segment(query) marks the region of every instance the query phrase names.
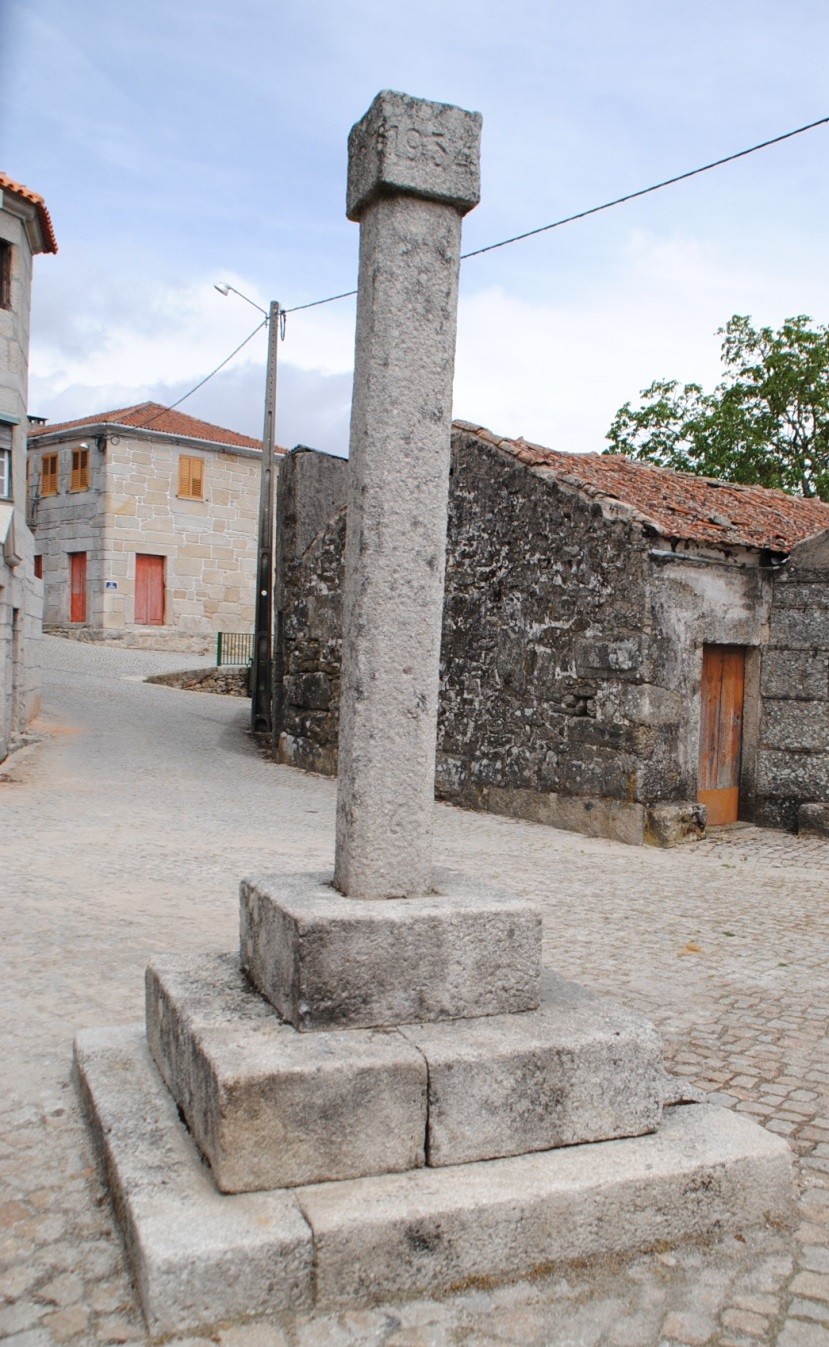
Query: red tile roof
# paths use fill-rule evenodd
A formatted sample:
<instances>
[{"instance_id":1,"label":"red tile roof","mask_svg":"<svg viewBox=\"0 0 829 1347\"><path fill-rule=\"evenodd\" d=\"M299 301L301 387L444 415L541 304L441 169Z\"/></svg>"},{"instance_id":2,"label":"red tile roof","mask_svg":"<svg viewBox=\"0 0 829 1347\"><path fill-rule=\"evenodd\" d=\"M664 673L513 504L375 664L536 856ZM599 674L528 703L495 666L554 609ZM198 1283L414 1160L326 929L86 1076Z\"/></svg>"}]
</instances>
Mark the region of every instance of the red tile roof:
<instances>
[{"instance_id":1,"label":"red tile roof","mask_svg":"<svg viewBox=\"0 0 829 1347\"><path fill-rule=\"evenodd\" d=\"M38 194L25 186L14 181L0 170L0 190L14 193L35 206L44 242L43 251L49 253L58 253L58 247L50 215L43 198Z\"/></svg>"},{"instance_id":2,"label":"red tile roof","mask_svg":"<svg viewBox=\"0 0 829 1347\"><path fill-rule=\"evenodd\" d=\"M740 546L786 552L805 539L829 528L829 505L820 500L795 497L779 490L733 484L636 462L621 455L579 454L555 451L521 440L507 440L466 422L455 422L456 427L503 451L529 467L542 470L598 500L617 501L666 539L718 546Z\"/></svg>"},{"instance_id":3,"label":"red tile roof","mask_svg":"<svg viewBox=\"0 0 829 1347\"><path fill-rule=\"evenodd\" d=\"M141 428L183 438L192 438L224 445L261 450L262 441L193 417L176 410L170 410L155 402L145 402L131 407L97 414L65 422L34 427L29 429L29 440L63 431L101 424L113 424L125 427ZM276 452L282 455L286 450L277 447Z\"/></svg>"}]
</instances>

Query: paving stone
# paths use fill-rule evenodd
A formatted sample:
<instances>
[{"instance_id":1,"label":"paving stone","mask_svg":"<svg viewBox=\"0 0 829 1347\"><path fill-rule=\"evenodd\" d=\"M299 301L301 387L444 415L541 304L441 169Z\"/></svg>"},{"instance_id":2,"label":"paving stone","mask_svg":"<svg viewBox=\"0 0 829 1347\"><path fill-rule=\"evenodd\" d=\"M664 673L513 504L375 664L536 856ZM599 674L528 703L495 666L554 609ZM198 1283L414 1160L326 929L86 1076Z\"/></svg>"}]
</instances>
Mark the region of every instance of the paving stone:
<instances>
[{"instance_id":1,"label":"paving stone","mask_svg":"<svg viewBox=\"0 0 829 1347\"><path fill-rule=\"evenodd\" d=\"M49 1187L62 1214L60 1238L40 1239L45 1213L33 1209L22 1224L0 1230L0 1255L9 1267L32 1266L44 1282L61 1270L82 1275L92 1318L78 1347L98 1341L97 1324L115 1310L92 1298L109 1286L130 1324L141 1324L113 1221L72 1096L66 1089L73 1032L84 1025L138 1022L143 1014L143 970L152 954L234 947L238 912L232 890L238 876L281 868L331 869L335 790L333 782L267 763L248 739L243 706L127 680L183 666L176 655L104 648L46 637L45 703L54 731L14 766L15 783L1 786L0 873L19 899L4 912L0 1028L6 1089L0 1101L0 1182L6 1201L26 1203L27 1195ZM825 992L829 844L749 827L726 831L677 853L629 847L523 822L438 806L435 813L435 853L486 886L509 890L536 903L544 918L545 962L651 1019L663 1035L669 1071L688 1059L694 1085L721 1085L736 1074L752 1074L765 1102L807 1084L817 1092L813 1114L797 1131L807 1144L829 1138L829 995ZM815 1249L829 1250L828 1212L807 1201L799 1230L759 1230L744 1244L729 1236L671 1250L669 1264L652 1255L606 1260L502 1287L382 1307L377 1314L422 1327L419 1316L437 1313L458 1342L493 1341L487 1330L493 1305L544 1305L551 1347L583 1347L582 1328L596 1341L596 1325L578 1307L616 1296L644 1347L658 1347L663 1316L699 1306L717 1316L745 1293L781 1294L805 1244L801 1269L826 1272L813 1262ZM299 1315L288 1322L292 1346L320 1347L329 1323L339 1345L365 1347L364 1327L340 1317ZM817 1316L829 1303L795 1296L788 1315L810 1335L786 1342L779 1328L777 1347L817 1347L828 1326ZM55 1347L46 1329L34 1328L7 1340L16 1347ZM677 954L694 937L706 950L704 957ZM67 1114L44 1123L49 1110L63 1103Z\"/></svg>"}]
</instances>

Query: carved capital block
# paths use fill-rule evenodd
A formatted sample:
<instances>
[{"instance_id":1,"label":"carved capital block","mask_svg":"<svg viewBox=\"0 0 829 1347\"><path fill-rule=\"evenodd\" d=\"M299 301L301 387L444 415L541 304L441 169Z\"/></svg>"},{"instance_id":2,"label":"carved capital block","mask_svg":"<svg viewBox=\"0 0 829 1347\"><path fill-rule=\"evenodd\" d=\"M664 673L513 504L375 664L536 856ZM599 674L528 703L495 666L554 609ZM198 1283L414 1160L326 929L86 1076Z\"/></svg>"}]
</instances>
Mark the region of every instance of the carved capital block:
<instances>
[{"instance_id":1,"label":"carved capital block","mask_svg":"<svg viewBox=\"0 0 829 1347\"><path fill-rule=\"evenodd\" d=\"M377 95L367 113L350 131L348 149L347 216L357 222L367 207L380 197L392 195L410 195L451 205L463 216L480 201L480 157L481 115L453 106L414 98L388 90Z\"/></svg>"}]
</instances>

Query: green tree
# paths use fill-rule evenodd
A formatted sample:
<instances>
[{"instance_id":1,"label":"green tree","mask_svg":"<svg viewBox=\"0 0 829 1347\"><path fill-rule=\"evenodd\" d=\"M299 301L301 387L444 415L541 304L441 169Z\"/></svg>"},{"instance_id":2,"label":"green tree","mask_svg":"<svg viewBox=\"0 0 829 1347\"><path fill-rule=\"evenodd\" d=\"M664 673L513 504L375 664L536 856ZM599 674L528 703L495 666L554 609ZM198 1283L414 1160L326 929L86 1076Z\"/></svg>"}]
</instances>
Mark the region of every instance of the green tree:
<instances>
[{"instance_id":1,"label":"green tree","mask_svg":"<svg viewBox=\"0 0 829 1347\"><path fill-rule=\"evenodd\" d=\"M635 408L627 402L617 413L606 438L611 442L605 453L623 453L637 460L734 482L780 488L794 494L829 500L829 326L813 326L811 318L803 315L786 319L779 329L753 327L750 318L735 314L721 330L724 380L709 394L698 385L659 380L641 392L641 405Z\"/></svg>"}]
</instances>

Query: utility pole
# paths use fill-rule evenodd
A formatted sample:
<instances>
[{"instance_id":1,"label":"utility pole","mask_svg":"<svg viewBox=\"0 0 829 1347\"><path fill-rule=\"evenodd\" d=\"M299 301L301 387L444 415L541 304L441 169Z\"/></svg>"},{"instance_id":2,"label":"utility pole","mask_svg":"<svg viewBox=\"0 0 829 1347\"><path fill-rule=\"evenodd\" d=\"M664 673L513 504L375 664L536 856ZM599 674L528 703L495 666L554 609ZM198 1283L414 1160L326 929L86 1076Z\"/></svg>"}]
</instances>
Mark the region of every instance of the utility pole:
<instances>
[{"instance_id":1,"label":"utility pole","mask_svg":"<svg viewBox=\"0 0 829 1347\"><path fill-rule=\"evenodd\" d=\"M251 731L256 734L272 734L273 724L273 599L274 577L274 463L277 372L277 353L281 309L278 301L271 301L268 315L268 347L260 488L253 664L251 678Z\"/></svg>"}]
</instances>

